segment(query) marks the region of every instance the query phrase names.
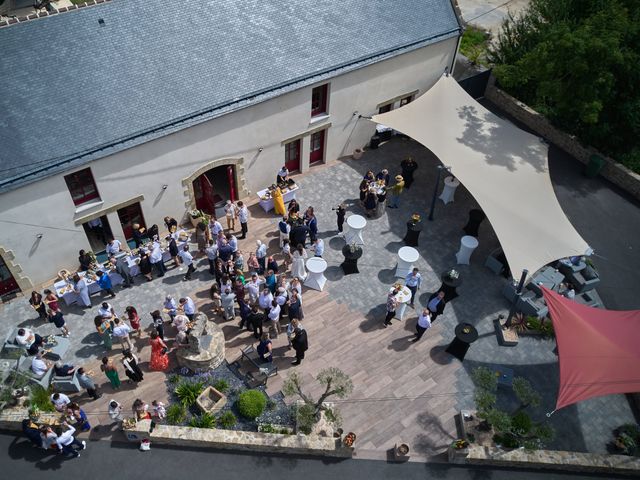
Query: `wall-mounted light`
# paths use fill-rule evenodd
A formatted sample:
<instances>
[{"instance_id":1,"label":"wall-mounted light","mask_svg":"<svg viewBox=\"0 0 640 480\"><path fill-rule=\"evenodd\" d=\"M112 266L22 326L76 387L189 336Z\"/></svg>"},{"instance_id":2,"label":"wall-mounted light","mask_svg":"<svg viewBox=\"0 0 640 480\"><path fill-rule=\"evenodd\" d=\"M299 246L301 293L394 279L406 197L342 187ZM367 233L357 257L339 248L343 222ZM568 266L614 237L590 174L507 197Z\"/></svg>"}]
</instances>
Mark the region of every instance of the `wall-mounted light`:
<instances>
[{"instance_id":1,"label":"wall-mounted light","mask_svg":"<svg viewBox=\"0 0 640 480\"><path fill-rule=\"evenodd\" d=\"M258 150L259 154L260 153L264 150L263 147L259 147Z\"/></svg>"},{"instance_id":2,"label":"wall-mounted light","mask_svg":"<svg viewBox=\"0 0 640 480\"><path fill-rule=\"evenodd\" d=\"M169 187L167 186L169 185L165 184L163 186L162 184L162 189L165 190Z\"/></svg>"},{"instance_id":3,"label":"wall-mounted light","mask_svg":"<svg viewBox=\"0 0 640 480\"><path fill-rule=\"evenodd\" d=\"M43 234L42 233L38 233L36 236L38 240L39 239L43 238Z\"/></svg>"},{"instance_id":4,"label":"wall-mounted light","mask_svg":"<svg viewBox=\"0 0 640 480\"><path fill-rule=\"evenodd\" d=\"M354 111L353 114L353 116L356 116L360 113L358 111Z\"/></svg>"}]
</instances>

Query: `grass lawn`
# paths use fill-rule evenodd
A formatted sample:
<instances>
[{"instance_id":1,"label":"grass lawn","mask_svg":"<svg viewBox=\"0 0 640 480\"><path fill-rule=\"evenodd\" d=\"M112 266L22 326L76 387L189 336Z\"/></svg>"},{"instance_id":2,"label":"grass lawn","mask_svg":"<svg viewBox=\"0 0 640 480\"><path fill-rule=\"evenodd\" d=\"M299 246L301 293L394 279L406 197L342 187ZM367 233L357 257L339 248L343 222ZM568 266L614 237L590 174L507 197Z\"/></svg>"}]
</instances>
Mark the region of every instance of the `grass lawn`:
<instances>
[{"instance_id":1,"label":"grass lawn","mask_svg":"<svg viewBox=\"0 0 640 480\"><path fill-rule=\"evenodd\" d=\"M474 63L486 65L486 55L490 37L490 35L483 30L479 28L469 25L462 36L460 47L460 52Z\"/></svg>"}]
</instances>

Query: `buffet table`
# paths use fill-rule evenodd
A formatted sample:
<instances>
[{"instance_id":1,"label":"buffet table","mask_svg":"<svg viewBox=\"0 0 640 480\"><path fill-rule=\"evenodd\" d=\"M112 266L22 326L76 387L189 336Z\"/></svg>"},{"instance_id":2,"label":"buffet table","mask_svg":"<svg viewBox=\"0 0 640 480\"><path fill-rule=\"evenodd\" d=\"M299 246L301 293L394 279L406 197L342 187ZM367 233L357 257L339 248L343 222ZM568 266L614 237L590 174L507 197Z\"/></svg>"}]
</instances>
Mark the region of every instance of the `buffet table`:
<instances>
[{"instance_id":1,"label":"buffet table","mask_svg":"<svg viewBox=\"0 0 640 480\"><path fill-rule=\"evenodd\" d=\"M78 301L78 295L74 290L73 282L70 279L69 282L62 280L54 283L55 292L58 297L64 300L67 306ZM88 287L89 295L92 295L100 291L101 289L97 282L97 278L90 277L85 279ZM114 271L109 271L108 273L112 283L115 286L123 283L123 279L119 274ZM83 278L87 277L87 272L78 272L78 275Z\"/></svg>"},{"instance_id":2,"label":"buffet table","mask_svg":"<svg viewBox=\"0 0 640 480\"><path fill-rule=\"evenodd\" d=\"M268 188L257 192L257 194L260 199L259 204L262 209L266 212L271 211L274 207L274 203ZM299 189L298 184L294 184L286 188L287 191L282 191L283 199L284 203L286 204L296 197L296 193Z\"/></svg>"}]
</instances>

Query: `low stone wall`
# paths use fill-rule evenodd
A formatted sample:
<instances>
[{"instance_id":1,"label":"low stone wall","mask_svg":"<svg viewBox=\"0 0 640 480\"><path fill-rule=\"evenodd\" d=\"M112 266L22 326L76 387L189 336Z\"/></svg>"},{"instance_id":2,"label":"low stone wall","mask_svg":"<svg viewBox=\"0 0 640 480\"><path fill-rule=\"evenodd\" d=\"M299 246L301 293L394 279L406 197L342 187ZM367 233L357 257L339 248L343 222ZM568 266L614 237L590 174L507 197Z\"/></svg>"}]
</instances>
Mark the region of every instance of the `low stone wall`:
<instances>
[{"instance_id":1,"label":"low stone wall","mask_svg":"<svg viewBox=\"0 0 640 480\"><path fill-rule=\"evenodd\" d=\"M469 446L467 455L453 455L453 463L477 465L488 465L531 469L536 468L569 471L631 475L636 476L640 475L640 458L620 455L595 454L575 452L538 450L530 451L522 449L506 450L491 447Z\"/></svg>"},{"instance_id":2,"label":"low stone wall","mask_svg":"<svg viewBox=\"0 0 640 480\"><path fill-rule=\"evenodd\" d=\"M175 445L189 447L238 450L268 453L284 453L315 456L348 458L352 457L353 449L342 446L339 439L316 436L275 434L254 432L197 428L165 425L156 425L152 433L148 433L150 426L150 420L139 421L135 428L126 430L127 438L132 441L139 441L145 438L149 439L152 444Z\"/></svg>"},{"instance_id":3,"label":"low stone wall","mask_svg":"<svg viewBox=\"0 0 640 480\"><path fill-rule=\"evenodd\" d=\"M21 407L19 408L13 408L2 410L0 413L0 430L17 431L22 431L22 421L29 417L28 410L29 409ZM49 422L59 421L61 417L60 413L54 412L56 413L43 413L40 415L40 419Z\"/></svg>"},{"instance_id":4,"label":"low stone wall","mask_svg":"<svg viewBox=\"0 0 640 480\"><path fill-rule=\"evenodd\" d=\"M495 86L495 78L492 76L485 92L485 97L501 109L522 123L550 143L555 145L585 164L589 161L590 156L594 154L600 155L604 159L605 164L600 174L609 181L626 191L635 198L640 200L640 176L627 168L602 154L592 147L582 145L576 137L561 131L555 127L542 115Z\"/></svg>"}]
</instances>

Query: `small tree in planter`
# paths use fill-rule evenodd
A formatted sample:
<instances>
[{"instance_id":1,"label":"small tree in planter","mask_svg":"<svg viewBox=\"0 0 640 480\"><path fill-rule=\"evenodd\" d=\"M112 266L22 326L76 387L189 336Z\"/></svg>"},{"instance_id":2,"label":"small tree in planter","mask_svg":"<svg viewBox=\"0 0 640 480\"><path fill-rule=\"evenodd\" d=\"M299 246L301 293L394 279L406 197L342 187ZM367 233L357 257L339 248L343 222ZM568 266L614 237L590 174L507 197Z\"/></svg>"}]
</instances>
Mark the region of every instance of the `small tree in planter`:
<instances>
[{"instance_id":1,"label":"small tree in planter","mask_svg":"<svg viewBox=\"0 0 640 480\"><path fill-rule=\"evenodd\" d=\"M546 423L538 423L533 421L524 410L531 406L540 406L541 398L526 379L519 377L513 378L513 390L519 401L519 406L512 412L504 412L495 406L497 398L495 394L497 390L497 379L494 373L483 367L479 367L472 372L472 377L477 386L475 397L477 412L477 416L484 420L478 427L485 430L493 429L495 442L509 448L525 447L529 449L542 448L544 444L553 438L554 432L551 426Z\"/></svg>"},{"instance_id":2,"label":"small tree in planter","mask_svg":"<svg viewBox=\"0 0 640 480\"><path fill-rule=\"evenodd\" d=\"M320 420L322 412L326 412L327 415L335 424L340 422L339 413L334 409L327 408L324 403L328 398L334 395L340 398L345 398L353 391L353 384L349 376L336 367L331 367L320 371L316 378L321 385L325 386L325 390L316 401L302 391L301 380L300 375L296 372L291 373L285 381L283 385L282 392L287 396L297 395L302 399L303 404L297 408L297 427L302 433L309 434L312 430L314 425Z\"/></svg>"}]
</instances>

